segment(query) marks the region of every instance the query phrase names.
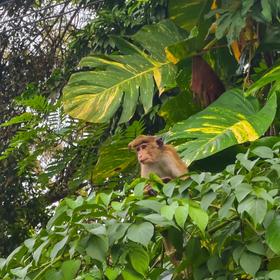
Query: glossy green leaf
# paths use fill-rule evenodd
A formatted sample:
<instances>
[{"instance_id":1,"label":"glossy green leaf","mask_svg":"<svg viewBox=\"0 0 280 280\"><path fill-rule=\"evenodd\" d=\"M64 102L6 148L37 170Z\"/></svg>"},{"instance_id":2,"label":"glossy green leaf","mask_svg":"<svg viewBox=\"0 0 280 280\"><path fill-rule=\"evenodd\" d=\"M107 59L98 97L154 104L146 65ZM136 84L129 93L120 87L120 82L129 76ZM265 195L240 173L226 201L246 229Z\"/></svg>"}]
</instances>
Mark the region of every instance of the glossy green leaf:
<instances>
[{"instance_id":1,"label":"glossy green leaf","mask_svg":"<svg viewBox=\"0 0 280 280\"><path fill-rule=\"evenodd\" d=\"M174 203L170 205L165 205L162 207L160 213L161 211L161 216L162 216L169 220L172 220L176 210L178 206L178 203Z\"/></svg>"},{"instance_id":2,"label":"glossy green leaf","mask_svg":"<svg viewBox=\"0 0 280 280\"><path fill-rule=\"evenodd\" d=\"M174 226L175 228L175 223L158 214L149 214L151 215L146 215L144 218L149 221L156 225L165 227L168 226Z\"/></svg>"},{"instance_id":3,"label":"glossy green leaf","mask_svg":"<svg viewBox=\"0 0 280 280\"><path fill-rule=\"evenodd\" d=\"M280 270L274 270L272 271L268 274L269 278L270 279L275 280L279 280L280 278Z\"/></svg>"},{"instance_id":4,"label":"glossy green leaf","mask_svg":"<svg viewBox=\"0 0 280 280\"><path fill-rule=\"evenodd\" d=\"M208 216L207 212L206 212L200 208L196 206L190 204L189 207L189 215L193 222L195 224L198 226L202 233L204 233L207 225L208 223Z\"/></svg>"},{"instance_id":5,"label":"glossy green leaf","mask_svg":"<svg viewBox=\"0 0 280 280\"><path fill-rule=\"evenodd\" d=\"M12 269L11 268L11 273L16 276L20 278L18 279L25 279L27 273L29 268L30 268L31 264L30 265L23 267L19 267Z\"/></svg>"},{"instance_id":6,"label":"glossy green leaf","mask_svg":"<svg viewBox=\"0 0 280 280\"><path fill-rule=\"evenodd\" d=\"M149 265L149 256L145 250L141 247L140 246L138 247L134 247L129 253L129 259L131 264L135 271L136 271L142 275L144 276L146 273L148 269Z\"/></svg>"},{"instance_id":7,"label":"glossy green leaf","mask_svg":"<svg viewBox=\"0 0 280 280\"><path fill-rule=\"evenodd\" d=\"M135 186L134 191L134 195L137 197L141 197L139 198L143 197L144 193L144 189L146 185L146 183L145 182L141 182Z\"/></svg>"},{"instance_id":8,"label":"glossy green leaf","mask_svg":"<svg viewBox=\"0 0 280 280\"><path fill-rule=\"evenodd\" d=\"M98 236L92 236L87 243L86 252L91 258L97 260L101 262L105 261L106 256L108 252L108 242L107 238Z\"/></svg>"},{"instance_id":9,"label":"glossy green leaf","mask_svg":"<svg viewBox=\"0 0 280 280\"><path fill-rule=\"evenodd\" d=\"M187 204L183 206L178 206L176 210L175 211L175 219L178 225L182 228L184 228L184 225L186 221L188 216L189 208L188 204Z\"/></svg>"},{"instance_id":10,"label":"glossy green leaf","mask_svg":"<svg viewBox=\"0 0 280 280\"><path fill-rule=\"evenodd\" d=\"M55 280L53 279L60 280L64 280L62 273L60 270L58 271L52 268L52 269L46 271L45 276L44 274L45 280Z\"/></svg>"},{"instance_id":11,"label":"glossy green leaf","mask_svg":"<svg viewBox=\"0 0 280 280\"><path fill-rule=\"evenodd\" d=\"M107 267L105 272L105 276L110 280L114 280L117 279L117 278L121 271L121 269L117 267Z\"/></svg>"},{"instance_id":12,"label":"glossy green leaf","mask_svg":"<svg viewBox=\"0 0 280 280\"><path fill-rule=\"evenodd\" d=\"M215 199L217 195L215 192L210 192L206 194L202 197L201 204L202 209L206 211L210 205Z\"/></svg>"},{"instance_id":13,"label":"glossy green leaf","mask_svg":"<svg viewBox=\"0 0 280 280\"><path fill-rule=\"evenodd\" d=\"M241 202L252 190L252 186L250 184L246 183L242 183L238 185L235 188L235 194L238 201L239 202Z\"/></svg>"},{"instance_id":14,"label":"glossy green leaf","mask_svg":"<svg viewBox=\"0 0 280 280\"><path fill-rule=\"evenodd\" d=\"M136 205L146 208L150 209L158 213L160 213L160 210L164 204L158 201L154 200L141 200L136 203Z\"/></svg>"},{"instance_id":15,"label":"glossy green leaf","mask_svg":"<svg viewBox=\"0 0 280 280\"><path fill-rule=\"evenodd\" d=\"M164 185L163 189L163 193L168 197L171 197L174 191L176 184L176 183L171 181Z\"/></svg>"},{"instance_id":16,"label":"glossy green leaf","mask_svg":"<svg viewBox=\"0 0 280 280\"><path fill-rule=\"evenodd\" d=\"M253 276L254 276L259 269L261 264L261 258L258 256L247 252L243 252L240 259L240 264L242 268L243 268L245 272Z\"/></svg>"},{"instance_id":17,"label":"glossy green leaf","mask_svg":"<svg viewBox=\"0 0 280 280\"><path fill-rule=\"evenodd\" d=\"M251 197L250 198L242 201L238 206L238 211L239 213L243 213L245 211L250 215L253 220L255 224L261 224L264 219L265 215L267 211L267 203L266 201L262 199L258 199Z\"/></svg>"},{"instance_id":18,"label":"glossy green leaf","mask_svg":"<svg viewBox=\"0 0 280 280\"><path fill-rule=\"evenodd\" d=\"M60 241L55 244L50 254L51 259L54 260L54 259L62 248L64 247L68 239L68 236L65 237Z\"/></svg>"},{"instance_id":19,"label":"glossy green leaf","mask_svg":"<svg viewBox=\"0 0 280 280\"><path fill-rule=\"evenodd\" d=\"M111 245L116 241L122 238L125 234L127 230L130 225L130 223L123 223L111 222L107 227L107 233L109 240L109 244Z\"/></svg>"},{"instance_id":20,"label":"glossy green leaf","mask_svg":"<svg viewBox=\"0 0 280 280\"><path fill-rule=\"evenodd\" d=\"M266 241L271 250L278 255L280 255L280 244L279 240L280 236L280 216L276 216L268 227L266 231Z\"/></svg>"},{"instance_id":21,"label":"glossy green leaf","mask_svg":"<svg viewBox=\"0 0 280 280\"><path fill-rule=\"evenodd\" d=\"M246 248L251 252L255 253L256 254L265 256L266 252L263 244L260 240L259 242L252 242L248 244L246 244Z\"/></svg>"},{"instance_id":22,"label":"glossy green leaf","mask_svg":"<svg viewBox=\"0 0 280 280\"><path fill-rule=\"evenodd\" d=\"M143 246L147 246L151 239L154 233L154 227L151 223L147 222L144 222L140 224L134 224L129 227L127 234L127 238L133 241L145 245Z\"/></svg>"},{"instance_id":23,"label":"glossy green leaf","mask_svg":"<svg viewBox=\"0 0 280 280\"><path fill-rule=\"evenodd\" d=\"M261 147L258 147L252 150L252 153L258 156L258 157L265 158L273 158L273 152L271 148L263 146L259 146Z\"/></svg>"},{"instance_id":24,"label":"glossy green leaf","mask_svg":"<svg viewBox=\"0 0 280 280\"><path fill-rule=\"evenodd\" d=\"M68 260L62 263L61 269L64 279L70 280L74 279L79 270L79 269L81 265L81 261L79 260Z\"/></svg>"},{"instance_id":25,"label":"glossy green leaf","mask_svg":"<svg viewBox=\"0 0 280 280\"><path fill-rule=\"evenodd\" d=\"M127 268L126 269L122 271L122 276L124 280L143 280L143 276L135 271L131 269Z\"/></svg>"},{"instance_id":26,"label":"glossy green leaf","mask_svg":"<svg viewBox=\"0 0 280 280\"><path fill-rule=\"evenodd\" d=\"M32 255L33 255L33 260L34 258L35 263L39 263L38 262L41 256L42 252L42 251L49 242L48 238L47 240L46 240L34 251Z\"/></svg>"},{"instance_id":27,"label":"glossy green leaf","mask_svg":"<svg viewBox=\"0 0 280 280\"><path fill-rule=\"evenodd\" d=\"M207 157L227 148L231 146L249 141L254 141L263 135L273 120L276 112L276 95L273 94L262 109L258 112L249 99L244 98L243 94L239 89L234 89L226 92L219 98L204 110L184 121L177 123L167 134L166 139L168 142L178 140L182 142L177 148L184 161L189 165L193 161Z\"/></svg>"},{"instance_id":28,"label":"glossy green leaf","mask_svg":"<svg viewBox=\"0 0 280 280\"><path fill-rule=\"evenodd\" d=\"M235 198L234 197L232 194L231 196L229 196L225 202L219 210L218 213L220 218L224 218L228 216L232 207L233 202Z\"/></svg>"},{"instance_id":29,"label":"glossy green leaf","mask_svg":"<svg viewBox=\"0 0 280 280\"><path fill-rule=\"evenodd\" d=\"M80 72L73 74L63 92L63 102L66 113L73 117L96 123L108 122L113 117L117 110L121 107L122 111L119 121L120 123L128 121L134 114L138 102L142 104L145 112L149 111L151 107L155 89L157 88L160 94L167 90L176 86L176 71L175 66L166 59L164 49L167 46L185 38L185 34L181 31L170 21L166 20L154 25L144 27L131 38L137 44L133 44L123 41L131 50L129 54L101 56L93 56L85 58L81 61L80 66L102 66L102 69ZM150 57L145 53L149 51ZM141 47L135 47L138 43Z\"/></svg>"}]
</instances>

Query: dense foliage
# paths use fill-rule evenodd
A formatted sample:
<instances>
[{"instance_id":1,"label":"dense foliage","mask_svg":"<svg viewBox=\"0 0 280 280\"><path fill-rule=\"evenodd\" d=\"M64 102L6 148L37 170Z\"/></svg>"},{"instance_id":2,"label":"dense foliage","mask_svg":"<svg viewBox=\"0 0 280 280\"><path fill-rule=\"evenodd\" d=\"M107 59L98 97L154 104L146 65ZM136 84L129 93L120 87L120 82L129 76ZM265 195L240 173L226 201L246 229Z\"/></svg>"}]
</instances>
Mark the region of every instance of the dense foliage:
<instances>
[{"instance_id":1,"label":"dense foliage","mask_svg":"<svg viewBox=\"0 0 280 280\"><path fill-rule=\"evenodd\" d=\"M9 19L0 26L1 74L4 82L0 84L1 108L0 119L1 123L0 172L1 184L0 237L0 277L5 280L16 279L125 279L279 279L280 265L279 233L280 228L279 201L280 169L279 146L280 117L279 102L280 98L279 33L280 4L276 1L157 0L93 1L29 1L0 4L0 13ZM138 170L134 154L127 149L127 145L138 134L159 134L168 142L175 145L180 155L190 168L189 178L185 180L176 179L166 184L153 173L148 180L137 178ZM147 182L157 191L155 196L144 196L143 190Z\"/></svg>"},{"instance_id":2,"label":"dense foliage","mask_svg":"<svg viewBox=\"0 0 280 280\"><path fill-rule=\"evenodd\" d=\"M62 201L45 229L19 247L5 260L1 262L2 271L1 279L10 279L16 277L23 279L98 279L119 279L119 274L124 279L158 279L173 275L175 279L182 279L192 275L196 279L243 279L253 274L255 279L278 279L280 275L279 264L280 196L279 186L280 182L280 160L279 153L280 141L272 149L265 146L258 146L244 154L238 153L236 163L228 166L223 172L214 174L207 172L192 175L185 181L175 180L165 184L157 177L153 175L149 180L137 179L129 184L125 184L118 190L112 190L92 192L88 197L67 198ZM158 193L155 197L144 196L143 189L148 181ZM177 251L168 252L164 244L167 240ZM172 261L176 253L176 264Z\"/></svg>"},{"instance_id":3,"label":"dense foliage","mask_svg":"<svg viewBox=\"0 0 280 280\"><path fill-rule=\"evenodd\" d=\"M69 1L63 2L51 1L10 1L0 3L1 22L0 27L0 95L1 99L0 106L0 151L1 155L0 168L0 208L0 255L7 255L39 227L44 226L49 218L51 204L85 186L91 187L89 179L98 159L97 154L102 143L111 136L110 128L105 126L97 126L71 120L65 115L61 107L60 96L62 89L79 60L91 51L111 53L115 46L108 35L131 34L147 23L151 23L165 16L164 1L148 1L142 4L135 1L115 1Z\"/></svg>"}]
</instances>

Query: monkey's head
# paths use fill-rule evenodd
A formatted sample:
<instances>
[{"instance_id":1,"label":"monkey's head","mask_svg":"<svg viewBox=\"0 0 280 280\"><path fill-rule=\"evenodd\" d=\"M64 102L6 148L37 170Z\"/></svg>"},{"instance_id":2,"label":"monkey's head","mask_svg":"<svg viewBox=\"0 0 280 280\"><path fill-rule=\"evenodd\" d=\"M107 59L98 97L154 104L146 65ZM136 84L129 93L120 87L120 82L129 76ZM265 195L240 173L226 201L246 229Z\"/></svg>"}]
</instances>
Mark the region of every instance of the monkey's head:
<instances>
[{"instance_id":1,"label":"monkey's head","mask_svg":"<svg viewBox=\"0 0 280 280\"><path fill-rule=\"evenodd\" d=\"M131 142L129 143L128 147L135 150L137 154L138 161L142 164L151 164L157 162L162 152L161 153L162 148L164 145L162 138L156 137L157 136L152 136L140 135L135 139Z\"/></svg>"}]
</instances>

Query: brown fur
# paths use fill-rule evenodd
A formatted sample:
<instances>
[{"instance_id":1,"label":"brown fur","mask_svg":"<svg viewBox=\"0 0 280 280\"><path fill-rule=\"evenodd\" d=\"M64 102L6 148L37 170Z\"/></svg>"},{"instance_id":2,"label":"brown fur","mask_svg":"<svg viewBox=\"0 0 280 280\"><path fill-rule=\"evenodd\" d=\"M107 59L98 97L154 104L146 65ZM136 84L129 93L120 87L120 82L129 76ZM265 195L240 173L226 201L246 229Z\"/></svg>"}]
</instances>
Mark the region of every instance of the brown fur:
<instances>
[{"instance_id":1,"label":"brown fur","mask_svg":"<svg viewBox=\"0 0 280 280\"><path fill-rule=\"evenodd\" d=\"M159 138L155 136L140 135L135 139L129 143L128 147L136 150L137 152L138 160L141 166L141 177L149 177L149 173L155 173L162 178L175 178L183 175L187 173L188 169L185 163L181 159L172 145L163 144Z\"/></svg>"}]
</instances>

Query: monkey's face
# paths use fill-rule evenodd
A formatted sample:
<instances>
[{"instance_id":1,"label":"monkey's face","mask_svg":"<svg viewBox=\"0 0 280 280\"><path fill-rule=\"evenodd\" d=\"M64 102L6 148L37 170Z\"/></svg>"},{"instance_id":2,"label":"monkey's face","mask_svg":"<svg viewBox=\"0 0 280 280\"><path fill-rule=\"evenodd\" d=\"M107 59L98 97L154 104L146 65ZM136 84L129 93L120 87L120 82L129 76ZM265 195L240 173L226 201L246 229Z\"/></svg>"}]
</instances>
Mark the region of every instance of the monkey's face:
<instances>
[{"instance_id":1,"label":"monkey's face","mask_svg":"<svg viewBox=\"0 0 280 280\"><path fill-rule=\"evenodd\" d=\"M158 147L149 143L144 143L136 147L136 149L138 160L141 164L150 164L156 162L156 159L159 152L158 149Z\"/></svg>"}]
</instances>

